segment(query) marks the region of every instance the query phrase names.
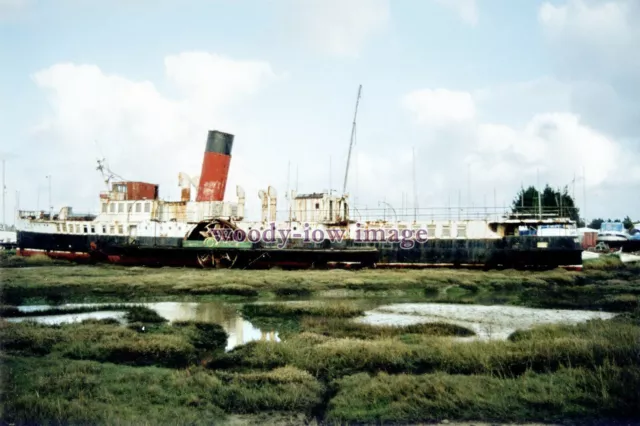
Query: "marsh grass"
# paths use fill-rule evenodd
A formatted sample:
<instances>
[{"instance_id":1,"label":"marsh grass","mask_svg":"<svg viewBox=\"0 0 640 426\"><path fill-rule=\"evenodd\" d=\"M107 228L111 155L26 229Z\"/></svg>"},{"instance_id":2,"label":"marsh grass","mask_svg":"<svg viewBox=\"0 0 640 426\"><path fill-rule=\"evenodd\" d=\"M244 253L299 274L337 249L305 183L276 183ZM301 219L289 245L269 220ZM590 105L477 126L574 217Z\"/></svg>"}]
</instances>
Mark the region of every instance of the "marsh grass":
<instances>
[{"instance_id":1,"label":"marsh grass","mask_svg":"<svg viewBox=\"0 0 640 426\"><path fill-rule=\"evenodd\" d=\"M256 297L260 294L257 290L247 285L239 284L225 284L217 286L207 286L194 288L189 291L195 295L224 295L248 297Z\"/></svg>"},{"instance_id":2,"label":"marsh grass","mask_svg":"<svg viewBox=\"0 0 640 426\"><path fill-rule=\"evenodd\" d=\"M71 266L70 262L53 259L43 254L38 254L31 256L25 257L17 255L15 250L0 250L0 268L10 268L33 267L51 266L55 265L62 266Z\"/></svg>"},{"instance_id":3,"label":"marsh grass","mask_svg":"<svg viewBox=\"0 0 640 426\"><path fill-rule=\"evenodd\" d=\"M637 299L640 294L640 268L631 265L591 265L583 274L561 270L543 272L442 270L286 271L205 271L176 268L123 268L114 266L13 268L3 270L2 303L73 302L176 300L205 300L210 297L246 298L241 313L262 331L278 330L283 342L254 341L224 353L227 336L221 327L203 322L155 322L153 314L141 310L135 313L128 327L100 319L59 326L0 322L3 377L8 379L2 398L2 419L10 423L107 424L212 424L234 415L285 413L283 418L307 419L311 412L320 421L360 423L418 423L445 419L498 422L607 420L611 418L640 420L639 406L640 316ZM592 308L625 312L610 321L594 320L576 326L552 325L514 332L507 341L462 341L447 336L461 337L469 331L450 324L424 324L405 327L373 326L350 321L371 307L390 302L391 295L405 300L446 303L511 303L537 307ZM319 294L357 294L363 301L315 301ZM311 298L305 302L253 303L256 298ZM14 306L0 308L5 316L18 315ZM206 370L197 366L207 359Z\"/></svg>"},{"instance_id":4,"label":"marsh grass","mask_svg":"<svg viewBox=\"0 0 640 426\"><path fill-rule=\"evenodd\" d=\"M154 323L142 329L143 323L136 323L129 327L122 327L120 324L94 320L80 323L49 326L28 321L19 323L0 322L0 334L2 351L26 355L44 355L51 354L73 359L84 359L133 365L158 365L168 367L183 367L199 361L204 354L224 350L228 336L220 325L196 322L179 322L171 326Z\"/></svg>"},{"instance_id":5,"label":"marsh grass","mask_svg":"<svg viewBox=\"0 0 640 426\"><path fill-rule=\"evenodd\" d=\"M319 334L325 336L340 338L375 339L416 334L426 336L457 336L462 337L473 336L475 333L471 330L457 325L445 323L427 323L402 326L374 325L361 323L339 318L311 317L304 317L300 326L301 331Z\"/></svg>"},{"instance_id":6,"label":"marsh grass","mask_svg":"<svg viewBox=\"0 0 640 426\"><path fill-rule=\"evenodd\" d=\"M516 422L535 421L566 423L570 421L606 422L615 419L637 419L637 409L640 403L640 369L636 366L623 368L607 363L591 370L582 368L562 368L553 373L542 374L529 371L518 377L505 379L489 376L464 376L439 373L412 376L404 374L392 375L381 373L373 376L363 373L342 378L335 383L337 394L329 403L326 419L331 422L370 422L395 423L439 421L447 419L482 421Z\"/></svg>"},{"instance_id":7,"label":"marsh grass","mask_svg":"<svg viewBox=\"0 0 640 426\"><path fill-rule=\"evenodd\" d=\"M539 272L506 270L485 272L469 270L369 270L249 271L229 270L215 271L184 268L150 268L140 267L128 268L110 265L90 266L44 266L37 268L8 268L3 271L3 287L0 293L0 303L11 305L47 303L143 301L164 300L204 300L217 297L263 298L284 297L312 298L319 295L342 291L363 298L386 298L395 295L415 300L454 302L465 300L475 303L511 303L545 307L561 307L565 295L554 296L558 288L575 288L578 293L585 289L581 302L591 306L606 306L606 302L596 303L607 295L621 293L619 289L608 289L607 282L618 282L617 287L626 286L630 290L624 294L637 294L640 290L640 265L622 264L613 268L591 266L581 273L558 270ZM589 286L598 287L600 294L588 291ZM521 298L519 294L529 292L527 297Z\"/></svg>"},{"instance_id":8,"label":"marsh grass","mask_svg":"<svg viewBox=\"0 0 640 426\"><path fill-rule=\"evenodd\" d=\"M220 350L224 349L227 343L228 335L221 325L198 321L177 321L172 324L173 329L179 329L181 333L185 333L196 349L216 350Z\"/></svg>"},{"instance_id":9,"label":"marsh grass","mask_svg":"<svg viewBox=\"0 0 640 426\"><path fill-rule=\"evenodd\" d=\"M536 329L536 338L515 338L510 341L482 341L460 342L445 338L435 338L417 345L405 343L400 339L386 337L373 340L331 338L326 336L306 332L290 338L284 343L262 342L252 342L223 355L212 361L211 368L272 368L289 365L311 372L316 376L326 380L360 372L377 372L422 374L440 371L452 374L491 374L501 377L516 377L528 370L539 372L552 372L564 366L591 368L609 362L622 366L640 364L640 353L637 346L640 336L640 328L630 323L607 321L591 321L581 328L566 326L542 327Z\"/></svg>"},{"instance_id":10,"label":"marsh grass","mask_svg":"<svg viewBox=\"0 0 640 426\"><path fill-rule=\"evenodd\" d=\"M334 317L344 318L360 316L364 314L364 310L360 307L353 303L344 302L340 303L316 302L298 302L296 303L277 303L247 304L242 307L242 314L248 318L257 317L290 317L311 316Z\"/></svg>"},{"instance_id":11,"label":"marsh grass","mask_svg":"<svg viewBox=\"0 0 640 426\"><path fill-rule=\"evenodd\" d=\"M126 306L126 312L125 317L129 322L152 323L163 323L168 321L152 309L148 308L144 306Z\"/></svg>"},{"instance_id":12,"label":"marsh grass","mask_svg":"<svg viewBox=\"0 0 640 426\"><path fill-rule=\"evenodd\" d=\"M130 367L86 361L73 361L56 358L28 358L5 356L2 361L6 370L3 400L3 421L16 424L42 424L53 423L70 424L215 424L227 417L227 413L249 413L264 411L309 413L321 400L324 387L309 374L291 367L265 372L245 374L225 374L219 377L214 373L198 368L175 370L153 367Z\"/></svg>"}]
</instances>

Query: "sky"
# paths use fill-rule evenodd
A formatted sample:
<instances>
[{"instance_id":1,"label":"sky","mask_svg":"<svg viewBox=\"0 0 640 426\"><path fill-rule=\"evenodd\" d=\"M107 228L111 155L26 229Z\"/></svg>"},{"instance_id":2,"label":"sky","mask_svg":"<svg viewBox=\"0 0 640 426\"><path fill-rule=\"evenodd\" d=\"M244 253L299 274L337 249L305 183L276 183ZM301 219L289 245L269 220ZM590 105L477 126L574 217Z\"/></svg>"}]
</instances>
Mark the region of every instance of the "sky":
<instances>
[{"instance_id":1,"label":"sky","mask_svg":"<svg viewBox=\"0 0 640 426\"><path fill-rule=\"evenodd\" d=\"M107 189L95 161L104 157L113 171L126 180L159 183L161 198L179 200L178 173L199 176L208 129L235 134L226 200L236 201L236 184L246 191L248 217L260 218L258 191L272 185L278 192L279 211L285 209L287 188L303 193L333 189L342 192L358 85L362 86L347 192L360 209L380 209L389 204L400 214L413 208L415 196L419 208L509 205L522 185L567 187L588 220L596 217L640 219L640 17L638 0L185 0L110 0L0 0L0 156L5 159L6 221L12 224L15 209L47 209L50 197L55 211L70 205L77 212L98 212L100 191Z\"/></svg>"}]
</instances>

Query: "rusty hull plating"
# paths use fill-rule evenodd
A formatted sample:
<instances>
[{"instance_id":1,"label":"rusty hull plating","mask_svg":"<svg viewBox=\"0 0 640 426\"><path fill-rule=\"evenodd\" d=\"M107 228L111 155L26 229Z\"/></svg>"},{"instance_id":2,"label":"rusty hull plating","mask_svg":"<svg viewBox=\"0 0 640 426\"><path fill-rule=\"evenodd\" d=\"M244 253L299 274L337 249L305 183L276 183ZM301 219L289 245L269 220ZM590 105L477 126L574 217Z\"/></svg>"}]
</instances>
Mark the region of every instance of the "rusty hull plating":
<instances>
[{"instance_id":1,"label":"rusty hull plating","mask_svg":"<svg viewBox=\"0 0 640 426\"><path fill-rule=\"evenodd\" d=\"M210 201L223 201L226 187L234 135L217 131L209 131L205 151L196 200L197 202Z\"/></svg>"}]
</instances>

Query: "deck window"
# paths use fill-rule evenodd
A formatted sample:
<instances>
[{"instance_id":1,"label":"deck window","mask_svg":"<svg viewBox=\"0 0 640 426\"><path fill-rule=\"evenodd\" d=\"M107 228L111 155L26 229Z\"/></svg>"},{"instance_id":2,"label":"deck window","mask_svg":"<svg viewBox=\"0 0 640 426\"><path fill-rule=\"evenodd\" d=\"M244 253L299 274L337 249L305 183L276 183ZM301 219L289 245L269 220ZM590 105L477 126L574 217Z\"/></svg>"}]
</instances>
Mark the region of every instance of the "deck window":
<instances>
[{"instance_id":1,"label":"deck window","mask_svg":"<svg viewBox=\"0 0 640 426\"><path fill-rule=\"evenodd\" d=\"M57 232L61 232L61 226L60 224L56 224L56 228Z\"/></svg>"},{"instance_id":2,"label":"deck window","mask_svg":"<svg viewBox=\"0 0 640 426\"><path fill-rule=\"evenodd\" d=\"M107 213L107 205L106 203L102 203L102 213Z\"/></svg>"},{"instance_id":3,"label":"deck window","mask_svg":"<svg viewBox=\"0 0 640 426\"><path fill-rule=\"evenodd\" d=\"M118 225L118 232L119 234L123 234L124 233L123 226L124 225Z\"/></svg>"},{"instance_id":4,"label":"deck window","mask_svg":"<svg viewBox=\"0 0 640 426\"><path fill-rule=\"evenodd\" d=\"M81 231L80 232L81 227L80 229L80 224L76 224L75 227L75 231L76 233L80 233Z\"/></svg>"},{"instance_id":5,"label":"deck window","mask_svg":"<svg viewBox=\"0 0 640 426\"><path fill-rule=\"evenodd\" d=\"M107 233L107 229L106 225L103 225L102 228L102 233L105 234Z\"/></svg>"},{"instance_id":6,"label":"deck window","mask_svg":"<svg viewBox=\"0 0 640 426\"><path fill-rule=\"evenodd\" d=\"M124 203L118 203L118 212L120 213L124 212Z\"/></svg>"},{"instance_id":7,"label":"deck window","mask_svg":"<svg viewBox=\"0 0 640 426\"><path fill-rule=\"evenodd\" d=\"M115 232L115 226L111 225L110 225L109 229L109 233L112 234L116 233Z\"/></svg>"},{"instance_id":8,"label":"deck window","mask_svg":"<svg viewBox=\"0 0 640 426\"><path fill-rule=\"evenodd\" d=\"M68 227L68 233L73 233L73 224L69 224Z\"/></svg>"},{"instance_id":9,"label":"deck window","mask_svg":"<svg viewBox=\"0 0 640 426\"><path fill-rule=\"evenodd\" d=\"M458 224L457 229L457 237L460 238L466 238L466 225L460 224Z\"/></svg>"},{"instance_id":10,"label":"deck window","mask_svg":"<svg viewBox=\"0 0 640 426\"><path fill-rule=\"evenodd\" d=\"M436 236L436 225L432 224L431 225L427 225L427 234L428 238L435 238Z\"/></svg>"},{"instance_id":11,"label":"deck window","mask_svg":"<svg viewBox=\"0 0 640 426\"><path fill-rule=\"evenodd\" d=\"M109 209L110 213L115 213L115 203L111 203Z\"/></svg>"},{"instance_id":12,"label":"deck window","mask_svg":"<svg viewBox=\"0 0 640 426\"><path fill-rule=\"evenodd\" d=\"M136 203L135 206L135 211L136 213L140 213L142 210L142 208L141 203Z\"/></svg>"},{"instance_id":13,"label":"deck window","mask_svg":"<svg viewBox=\"0 0 640 426\"><path fill-rule=\"evenodd\" d=\"M65 233L67 232L67 227L65 222L63 225L62 223L62 232Z\"/></svg>"},{"instance_id":14,"label":"deck window","mask_svg":"<svg viewBox=\"0 0 640 426\"><path fill-rule=\"evenodd\" d=\"M88 228L87 225L84 225L83 228L84 233L87 233L88 232Z\"/></svg>"},{"instance_id":15,"label":"deck window","mask_svg":"<svg viewBox=\"0 0 640 426\"><path fill-rule=\"evenodd\" d=\"M442 230L442 237L445 238L449 238L451 235L451 230L450 225L443 225Z\"/></svg>"},{"instance_id":16,"label":"deck window","mask_svg":"<svg viewBox=\"0 0 640 426\"><path fill-rule=\"evenodd\" d=\"M95 233L95 226L93 225L91 225L91 233Z\"/></svg>"},{"instance_id":17,"label":"deck window","mask_svg":"<svg viewBox=\"0 0 640 426\"><path fill-rule=\"evenodd\" d=\"M145 207L144 211L145 213L149 213L151 209L151 204L148 202L145 203Z\"/></svg>"}]
</instances>

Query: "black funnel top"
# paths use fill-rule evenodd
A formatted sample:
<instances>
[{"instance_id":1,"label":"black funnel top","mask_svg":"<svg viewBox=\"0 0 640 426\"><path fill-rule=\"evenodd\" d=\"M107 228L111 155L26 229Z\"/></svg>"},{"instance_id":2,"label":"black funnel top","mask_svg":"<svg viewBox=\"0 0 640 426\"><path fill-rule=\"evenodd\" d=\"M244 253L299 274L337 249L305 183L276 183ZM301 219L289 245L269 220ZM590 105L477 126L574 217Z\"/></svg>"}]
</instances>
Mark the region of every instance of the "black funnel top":
<instances>
[{"instance_id":1,"label":"black funnel top","mask_svg":"<svg viewBox=\"0 0 640 426\"><path fill-rule=\"evenodd\" d=\"M226 155L230 155L231 153L234 137L234 135L214 130L208 132L206 148L205 152L213 152L222 154Z\"/></svg>"}]
</instances>

